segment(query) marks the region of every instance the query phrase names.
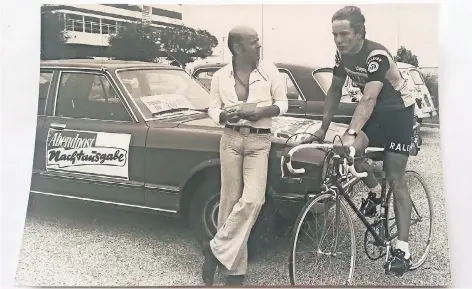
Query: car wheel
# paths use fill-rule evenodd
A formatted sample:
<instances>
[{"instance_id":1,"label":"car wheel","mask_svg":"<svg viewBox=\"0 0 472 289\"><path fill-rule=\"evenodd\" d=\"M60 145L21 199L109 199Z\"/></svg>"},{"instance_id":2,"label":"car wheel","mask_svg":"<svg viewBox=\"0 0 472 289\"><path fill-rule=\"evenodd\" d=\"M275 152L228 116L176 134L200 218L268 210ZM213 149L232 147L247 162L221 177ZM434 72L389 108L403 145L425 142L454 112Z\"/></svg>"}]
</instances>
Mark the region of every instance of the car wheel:
<instances>
[{"instance_id":1,"label":"car wheel","mask_svg":"<svg viewBox=\"0 0 472 289\"><path fill-rule=\"evenodd\" d=\"M201 245L213 238L216 233L217 227L220 193L220 183L215 181L207 181L197 188L193 196L189 209L189 222L197 239ZM275 217L276 213L275 206L268 196L262 208L250 234L248 241L248 259L252 260L255 257L261 254L265 248L267 248L272 238L270 238L275 229Z\"/></svg>"}]
</instances>

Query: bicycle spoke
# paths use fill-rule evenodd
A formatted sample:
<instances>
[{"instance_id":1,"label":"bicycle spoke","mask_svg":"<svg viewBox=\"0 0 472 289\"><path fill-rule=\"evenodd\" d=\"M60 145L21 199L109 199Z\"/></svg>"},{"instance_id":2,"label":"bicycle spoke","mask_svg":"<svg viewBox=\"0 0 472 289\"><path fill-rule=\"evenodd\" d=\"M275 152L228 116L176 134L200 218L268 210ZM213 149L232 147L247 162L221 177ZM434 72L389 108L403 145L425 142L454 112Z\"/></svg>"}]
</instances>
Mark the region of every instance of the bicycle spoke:
<instances>
[{"instance_id":1,"label":"bicycle spoke","mask_svg":"<svg viewBox=\"0 0 472 289\"><path fill-rule=\"evenodd\" d=\"M329 210L313 215L311 220L305 220L306 214L298 219L296 225L292 239L291 269L290 271L292 284L297 285L345 285L346 281L350 281L352 276L355 254L355 248L352 223L345 207L340 206L332 206L331 202L327 203L321 203L332 196L324 196L316 205ZM300 224L304 224L304 228L300 228ZM308 238L302 238L308 234ZM309 207L304 209L309 211ZM304 241L308 241L306 245Z\"/></svg>"}]
</instances>

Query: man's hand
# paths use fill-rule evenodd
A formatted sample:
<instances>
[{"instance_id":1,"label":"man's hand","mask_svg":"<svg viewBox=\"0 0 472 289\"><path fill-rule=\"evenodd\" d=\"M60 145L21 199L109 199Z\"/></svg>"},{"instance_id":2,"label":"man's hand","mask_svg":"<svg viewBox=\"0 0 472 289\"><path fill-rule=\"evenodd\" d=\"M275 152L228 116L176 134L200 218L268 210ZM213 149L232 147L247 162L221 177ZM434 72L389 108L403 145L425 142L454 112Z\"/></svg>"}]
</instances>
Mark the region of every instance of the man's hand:
<instances>
[{"instance_id":1,"label":"man's hand","mask_svg":"<svg viewBox=\"0 0 472 289\"><path fill-rule=\"evenodd\" d=\"M236 110L232 110L234 111L222 111L220 115L220 120L221 122L225 122L236 123L241 119Z\"/></svg>"},{"instance_id":2,"label":"man's hand","mask_svg":"<svg viewBox=\"0 0 472 289\"><path fill-rule=\"evenodd\" d=\"M239 122L239 121L241 118L238 113L239 112L235 112L227 114L227 121L230 123L235 123Z\"/></svg>"},{"instance_id":3,"label":"man's hand","mask_svg":"<svg viewBox=\"0 0 472 289\"><path fill-rule=\"evenodd\" d=\"M349 147L353 145L354 145L355 137L356 136L351 135L346 132L341 138L337 136L335 137L334 146L337 149L344 149L344 151L348 152Z\"/></svg>"},{"instance_id":4,"label":"man's hand","mask_svg":"<svg viewBox=\"0 0 472 289\"><path fill-rule=\"evenodd\" d=\"M243 120L244 119L255 122L262 118L264 116L262 108L258 107L257 106L254 110L248 111L244 111L240 112L240 116Z\"/></svg>"},{"instance_id":5,"label":"man's hand","mask_svg":"<svg viewBox=\"0 0 472 289\"><path fill-rule=\"evenodd\" d=\"M306 139L301 142L302 144L306 144L314 142L314 141L323 142L326 134L326 131L321 128L320 128L311 136L310 136Z\"/></svg>"}]
</instances>

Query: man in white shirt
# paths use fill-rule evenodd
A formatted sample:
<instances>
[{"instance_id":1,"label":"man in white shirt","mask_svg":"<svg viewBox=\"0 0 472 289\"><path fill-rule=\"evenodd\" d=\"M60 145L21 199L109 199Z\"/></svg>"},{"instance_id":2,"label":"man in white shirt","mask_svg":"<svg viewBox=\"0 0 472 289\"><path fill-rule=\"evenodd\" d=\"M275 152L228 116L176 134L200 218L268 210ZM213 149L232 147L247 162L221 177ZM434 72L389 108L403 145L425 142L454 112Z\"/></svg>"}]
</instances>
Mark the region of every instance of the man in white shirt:
<instances>
[{"instance_id":1,"label":"man in white shirt","mask_svg":"<svg viewBox=\"0 0 472 289\"><path fill-rule=\"evenodd\" d=\"M227 278L226 285L241 285L247 270L247 241L251 230L265 201L265 196L269 153L271 146L271 135L272 117L284 114L287 110L288 104L284 79L275 65L260 60L260 45L257 32L250 27L240 26L232 29L228 37L228 46L233 55L232 62L216 72L212 78L209 109L208 113L215 122L225 126L220 145L221 175L221 194L218 221L218 231L213 239L204 248L205 261L202 270L202 277L206 285L212 285L218 265Z\"/></svg>"}]
</instances>

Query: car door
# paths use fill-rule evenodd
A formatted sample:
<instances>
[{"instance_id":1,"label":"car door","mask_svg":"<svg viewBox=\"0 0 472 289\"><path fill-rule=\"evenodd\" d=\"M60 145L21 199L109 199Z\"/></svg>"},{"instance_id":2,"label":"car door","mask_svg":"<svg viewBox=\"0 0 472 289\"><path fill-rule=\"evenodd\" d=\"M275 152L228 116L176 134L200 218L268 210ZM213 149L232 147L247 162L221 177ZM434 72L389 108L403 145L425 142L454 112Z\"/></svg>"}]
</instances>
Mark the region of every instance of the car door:
<instances>
[{"instance_id":1,"label":"car door","mask_svg":"<svg viewBox=\"0 0 472 289\"><path fill-rule=\"evenodd\" d=\"M45 164L45 143L41 141L41 135L46 117L46 113L47 101L50 95L52 95L54 76L54 69L40 69L38 100L36 134L33 161L32 176L30 190L35 192L37 189L37 179L40 174L45 172L46 169Z\"/></svg>"},{"instance_id":2,"label":"car door","mask_svg":"<svg viewBox=\"0 0 472 289\"><path fill-rule=\"evenodd\" d=\"M48 102L48 114L40 131L41 150L45 157L45 171L37 186L38 190L57 195L90 200L137 205L145 205L144 191L145 143L148 128L143 122L139 122L124 104L121 96L111 80L110 75L100 71L62 70L57 74L57 85Z\"/></svg>"}]
</instances>

